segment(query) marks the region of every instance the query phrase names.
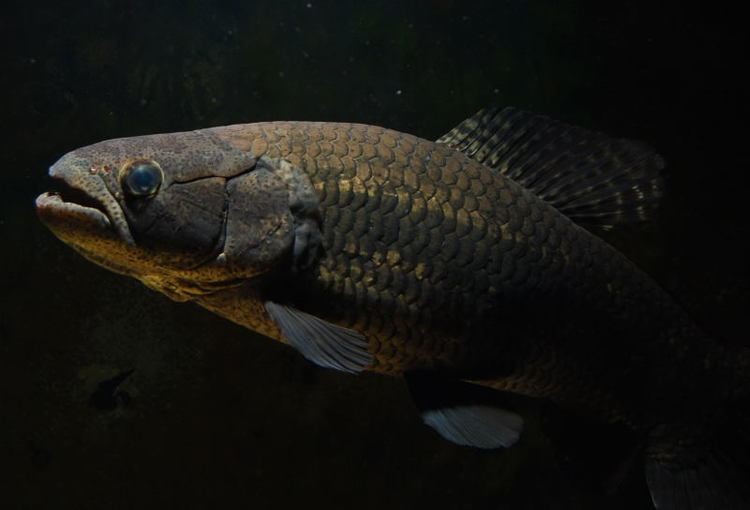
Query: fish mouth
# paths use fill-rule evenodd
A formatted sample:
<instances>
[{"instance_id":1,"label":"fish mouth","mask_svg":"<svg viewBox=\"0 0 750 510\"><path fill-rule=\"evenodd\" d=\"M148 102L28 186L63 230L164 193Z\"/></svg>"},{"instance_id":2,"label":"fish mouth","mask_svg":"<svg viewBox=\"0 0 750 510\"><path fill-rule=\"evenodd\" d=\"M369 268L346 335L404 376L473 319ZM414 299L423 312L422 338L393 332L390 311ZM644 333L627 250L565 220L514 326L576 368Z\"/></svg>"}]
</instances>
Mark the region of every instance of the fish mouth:
<instances>
[{"instance_id":1,"label":"fish mouth","mask_svg":"<svg viewBox=\"0 0 750 510\"><path fill-rule=\"evenodd\" d=\"M65 216L71 220L76 219L90 223L100 228L113 231L112 224L106 213L103 205L90 197L84 192L73 188L69 188L63 191L56 191L46 192L38 196L35 202L37 212L43 220L58 219Z\"/></svg>"},{"instance_id":2,"label":"fish mouth","mask_svg":"<svg viewBox=\"0 0 750 510\"><path fill-rule=\"evenodd\" d=\"M49 191L38 196L35 203L38 216L57 236L67 238L74 238L81 234L93 235L97 237L117 237L126 244L131 245L135 244L122 209L116 199L112 196L105 183L99 176L88 174L79 170L76 166L62 165L67 156L50 168L49 176L53 178L59 191Z\"/></svg>"}]
</instances>

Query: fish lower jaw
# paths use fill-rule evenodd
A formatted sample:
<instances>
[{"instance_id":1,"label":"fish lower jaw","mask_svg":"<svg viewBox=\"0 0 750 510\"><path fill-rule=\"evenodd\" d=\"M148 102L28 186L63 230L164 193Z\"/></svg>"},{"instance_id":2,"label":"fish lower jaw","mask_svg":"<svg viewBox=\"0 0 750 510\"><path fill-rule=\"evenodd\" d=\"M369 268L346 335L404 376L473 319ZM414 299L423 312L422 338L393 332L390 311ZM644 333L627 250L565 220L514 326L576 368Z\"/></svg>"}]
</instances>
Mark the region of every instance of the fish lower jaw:
<instances>
[{"instance_id":1,"label":"fish lower jaw","mask_svg":"<svg viewBox=\"0 0 750 510\"><path fill-rule=\"evenodd\" d=\"M84 222L103 229L112 230L112 225L110 220L106 214L100 210L94 207L83 206L73 202L66 202L59 193L51 192L46 192L37 197L35 202L37 214L45 223L52 224L60 222Z\"/></svg>"}]
</instances>

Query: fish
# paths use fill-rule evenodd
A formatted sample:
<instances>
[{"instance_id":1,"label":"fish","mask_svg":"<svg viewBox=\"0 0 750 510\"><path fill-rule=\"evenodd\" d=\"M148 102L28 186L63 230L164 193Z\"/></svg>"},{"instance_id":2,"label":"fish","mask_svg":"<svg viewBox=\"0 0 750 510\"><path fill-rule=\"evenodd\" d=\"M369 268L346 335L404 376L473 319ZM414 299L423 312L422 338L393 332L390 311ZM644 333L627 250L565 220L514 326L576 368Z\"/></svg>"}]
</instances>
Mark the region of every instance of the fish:
<instances>
[{"instance_id":1,"label":"fish","mask_svg":"<svg viewBox=\"0 0 750 510\"><path fill-rule=\"evenodd\" d=\"M703 331L664 289L603 238L603 232L641 225L655 216L664 192L664 159L644 142L610 136L513 107L482 109L435 141L372 125L329 122L263 122L107 140L66 153L48 169L61 191L42 193L36 200L36 213L53 234L96 265L133 278L176 301L195 303L222 317L285 344L318 366L353 374L365 371L404 378L424 423L452 443L483 449L510 448L521 436L525 419L513 405L513 395L542 399L606 422L625 424L645 440L645 477L656 509L749 508L746 488L750 399L750 355L747 348L718 341Z\"/></svg>"}]
</instances>

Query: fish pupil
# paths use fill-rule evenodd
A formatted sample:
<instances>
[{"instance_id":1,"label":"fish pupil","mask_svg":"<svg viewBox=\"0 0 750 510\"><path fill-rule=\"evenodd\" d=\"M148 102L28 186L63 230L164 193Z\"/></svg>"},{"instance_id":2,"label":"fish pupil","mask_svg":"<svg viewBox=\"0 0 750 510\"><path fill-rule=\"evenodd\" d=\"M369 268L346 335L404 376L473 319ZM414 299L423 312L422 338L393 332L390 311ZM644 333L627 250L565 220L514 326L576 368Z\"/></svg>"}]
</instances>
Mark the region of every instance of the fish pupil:
<instances>
[{"instance_id":1,"label":"fish pupil","mask_svg":"<svg viewBox=\"0 0 750 510\"><path fill-rule=\"evenodd\" d=\"M161 183L162 177L160 169L154 164L150 162L136 162L130 166L126 174L125 180L126 188L132 195L139 196L146 196L153 195L158 189Z\"/></svg>"}]
</instances>

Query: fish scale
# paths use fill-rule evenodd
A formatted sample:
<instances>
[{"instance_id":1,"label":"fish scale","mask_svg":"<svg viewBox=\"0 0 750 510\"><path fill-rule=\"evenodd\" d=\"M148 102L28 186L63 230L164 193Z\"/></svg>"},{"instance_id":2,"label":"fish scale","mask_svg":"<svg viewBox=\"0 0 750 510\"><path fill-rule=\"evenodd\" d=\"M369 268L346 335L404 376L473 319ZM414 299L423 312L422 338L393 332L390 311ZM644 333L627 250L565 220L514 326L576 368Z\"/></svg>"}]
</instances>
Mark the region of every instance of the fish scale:
<instances>
[{"instance_id":1,"label":"fish scale","mask_svg":"<svg viewBox=\"0 0 750 510\"><path fill-rule=\"evenodd\" d=\"M628 331L648 332L649 338L617 338L617 333L608 335L616 356L640 350L645 342L669 342L665 336L639 324L654 323L654 302L668 302L652 281L609 246L506 177L448 147L384 128L352 124L271 122L225 128L219 135L259 157L284 158L306 171L321 199L325 255L312 279L320 294L338 298L326 300L326 310L316 310L324 317L365 333L375 357L374 371L394 374L413 369L446 369L469 373L489 358L502 357L503 339L476 332L494 322L486 316L520 298L552 295L564 288L589 315L619 308L624 298L630 305L618 314ZM581 387L591 387L579 362L566 365L557 358L523 357L512 361L505 360L505 377L487 379L485 384L537 396L573 395L582 399ZM550 339L548 331L539 332L527 325L504 325L503 332L524 336L525 351L546 352L558 342L579 342L588 348L593 340L574 337L606 333L600 330L568 331L564 325L558 328L559 339ZM697 337L676 307L657 306L667 317L685 323L686 342ZM570 320L581 311L564 304ZM541 348L531 349L535 340L529 329L540 336ZM617 342L634 347L625 351ZM590 398L599 401L598 390ZM606 354L601 346L594 353Z\"/></svg>"}]
</instances>

